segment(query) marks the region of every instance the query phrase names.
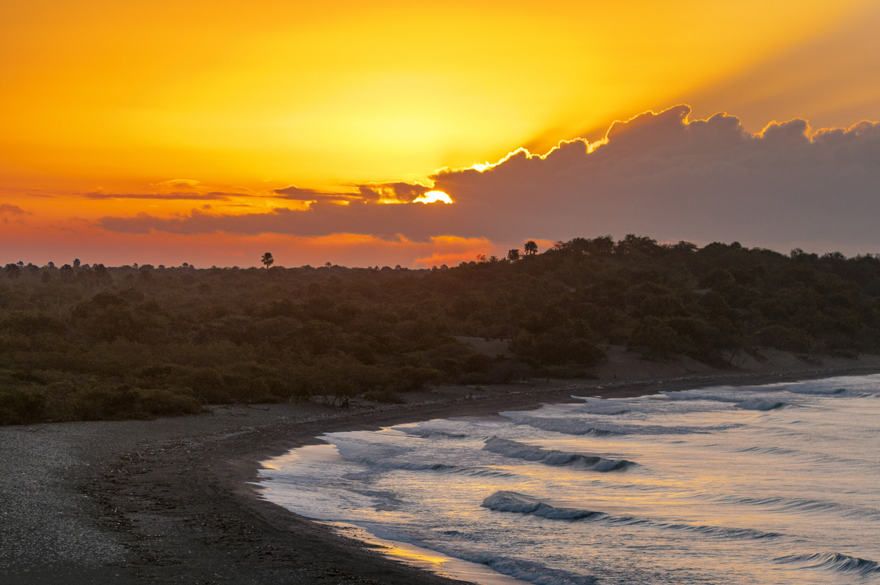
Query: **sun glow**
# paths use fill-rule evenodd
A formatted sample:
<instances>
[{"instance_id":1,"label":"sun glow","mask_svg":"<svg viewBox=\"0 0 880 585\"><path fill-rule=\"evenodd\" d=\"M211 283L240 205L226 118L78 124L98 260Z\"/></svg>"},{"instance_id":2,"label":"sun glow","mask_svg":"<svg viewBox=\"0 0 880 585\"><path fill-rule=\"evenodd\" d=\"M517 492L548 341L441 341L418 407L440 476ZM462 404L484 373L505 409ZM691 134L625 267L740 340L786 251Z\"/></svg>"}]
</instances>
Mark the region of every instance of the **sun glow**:
<instances>
[{"instance_id":1,"label":"sun glow","mask_svg":"<svg viewBox=\"0 0 880 585\"><path fill-rule=\"evenodd\" d=\"M491 246L423 248L423 241L384 245L382 218L410 214L426 218L426 231L445 221L441 233L465 233L480 239L483 219L463 214L472 205L467 186L434 178L471 168L464 182L496 180L476 177L508 162L538 165L555 146L582 136L588 153L604 144L603 133L613 121L683 103L692 103L694 120L725 110L740 117L746 130L756 133L768 119L810 118L816 128L846 126L856 119L876 119L880 82L872 76L880 51L869 51L880 16L877 0L802 0L794 12L787 3L745 0L731 6L697 0L606 2L599 0L557 0L551 10L535 10L533 2L441 2L246 0L176 2L171 0L0 0L0 80L7 91L0 92L0 248L6 261L60 259L74 244L80 255L94 249L93 261L215 262L255 260L268 242L304 262L342 261L374 263L367 250L380 250L387 262L434 265L499 251ZM177 235L135 231L110 233L105 218L165 223ZM326 223L290 232L295 210L328 218ZM350 251L342 253L328 234L362 232L369 241L354 243L335 235ZM187 238L198 243L198 256L185 254ZM112 236L113 246L99 244Z\"/></svg>"},{"instance_id":2,"label":"sun glow","mask_svg":"<svg viewBox=\"0 0 880 585\"><path fill-rule=\"evenodd\" d=\"M453 199L446 193L439 190L432 190L424 193L413 200L414 203L430 204L436 203L453 204Z\"/></svg>"}]
</instances>

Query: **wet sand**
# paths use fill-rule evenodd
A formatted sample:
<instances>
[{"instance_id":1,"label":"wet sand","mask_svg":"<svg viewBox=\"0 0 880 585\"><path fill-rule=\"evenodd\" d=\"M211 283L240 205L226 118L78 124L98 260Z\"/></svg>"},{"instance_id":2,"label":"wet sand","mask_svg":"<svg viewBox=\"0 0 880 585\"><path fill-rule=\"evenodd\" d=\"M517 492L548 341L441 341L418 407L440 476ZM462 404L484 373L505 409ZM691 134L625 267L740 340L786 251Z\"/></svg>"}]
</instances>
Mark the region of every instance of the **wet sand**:
<instances>
[{"instance_id":1,"label":"wet sand","mask_svg":"<svg viewBox=\"0 0 880 585\"><path fill-rule=\"evenodd\" d=\"M777 368L770 362L758 371L710 371L635 381L613 380L543 382L482 388L447 387L408 396L408 404L340 410L309 404L219 407L205 415L144 421L69 423L0 428L0 584L147 584L357 584L454 583L404 565L261 499L255 482L261 461L301 445L318 442L316 436L329 431L368 429L431 418L495 413L503 410L569 400L572 394L618 397L717 384L760 383L880 371L880 357L853 360L826 360L823 365Z\"/></svg>"}]
</instances>

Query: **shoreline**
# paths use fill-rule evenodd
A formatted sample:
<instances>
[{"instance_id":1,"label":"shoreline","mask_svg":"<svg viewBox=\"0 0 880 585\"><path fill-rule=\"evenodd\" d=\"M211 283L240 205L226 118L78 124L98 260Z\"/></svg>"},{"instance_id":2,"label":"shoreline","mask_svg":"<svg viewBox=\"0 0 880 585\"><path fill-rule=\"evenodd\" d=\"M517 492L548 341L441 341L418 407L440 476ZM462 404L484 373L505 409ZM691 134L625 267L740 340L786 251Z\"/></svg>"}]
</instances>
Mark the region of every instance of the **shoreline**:
<instances>
[{"instance_id":1,"label":"shoreline","mask_svg":"<svg viewBox=\"0 0 880 585\"><path fill-rule=\"evenodd\" d=\"M65 451L70 459L48 474L49 486L26 496L37 501L30 515L18 516L5 500L14 494L0 495L4 516L1 530L0 577L4 583L160 583L264 583L439 584L462 583L423 571L392 559L364 543L341 536L326 526L296 515L261 497L258 477L262 462L300 446L319 443L321 433L369 429L436 418L494 414L502 410L527 409L546 403L572 401L571 395L625 397L714 385L750 385L880 372L880 359L873 356L866 360L840 360L829 366L811 366L775 371L722 371L640 380L542 381L478 389L471 387L444 387L414 397L410 404L341 411L310 405L275 405L244 407L214 407L212 414L151 421L72 423L0 428L0 442L13 448L0 457L3 472L19 458L36 457L27 450ZM26 481L27 469L8 481ZM69 537L78 542L65 549ZM25 453L13 452L18 443ZM61 505L61 514L50 508Z\"/></svg>"}]
</instances>

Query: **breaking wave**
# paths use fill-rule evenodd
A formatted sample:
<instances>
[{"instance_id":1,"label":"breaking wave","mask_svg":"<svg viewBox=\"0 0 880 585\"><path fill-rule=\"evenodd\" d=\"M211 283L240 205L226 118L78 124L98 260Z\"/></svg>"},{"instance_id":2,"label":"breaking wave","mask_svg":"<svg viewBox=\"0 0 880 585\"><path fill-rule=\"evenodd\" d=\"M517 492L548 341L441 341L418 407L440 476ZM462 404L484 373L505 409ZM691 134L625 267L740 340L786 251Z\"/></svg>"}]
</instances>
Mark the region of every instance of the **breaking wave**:
<instances>
[{"instance_id":1,"label":"breaking wave","mask_svg":"<svg viewBox=\"0 0 880 585\"><path fill-rule=\"evenodd\" d=\"M488 451L500 454L507 457L542 463L551 466L573 466L600 472L620 471L637 464L629 460L605 458L595 455L591 455L555 450L549 450L536 446L497 437L493 437L487 440L483 448Z\"/></svg>"},{"instance_id":2,"label":"breaking wave","mask_svg":"<svg viewBox=\"0 0 880 585\"><path fill-rule=\"evenodd\" d=\"M816 512L832 512L849 517L856 517L875 520L880 520L880 510L852 506L832 501L803 498L789 498L777 496L760 497L742 496L718 496L710 499L719 503L757 506L780 511L790 511L811 513Z\"/></svg>"},{"instance_id":3,"label":"breaking wave","mask_svg":"<svg viewBox=\"0 0 880 585\"><path fill-rule=\"evenodd\" d=\"M836 553L819 553L800 555L789 555L774 559L777 563L792 564L801 564L803 569L824 569L866 577L880 574L880 565L876 561L847 555Z\"/></svg>"},{"instance_id":4,"label":"breaking wave","mask_svg":"<svg viewBox=\"0 0 880 585\"><path fill-rule=\"evenodd\" d=\"M669 392L664 394L668 399L675 402L686 401L707 401L731 404L738 408L746 410L767 411L778 409L790 405L777 391L768 395L746 390L687 390L683 391Z\"/></svg>"},{"instance_id":5,"label":"breaking wave","mask_svg":"<svg viewBox=\"0 0 880 585\"><path fill-rule=\"evenodd\" d=\"M730 429L739 425L723 425L702 427L688 426L670 426L639 424L624 424L578 418L547 417L535 416L519 412L505 412L501 414L516 423L529 426L543 430L572 435L588 435L599 436L622 435L668 435L708 433Z\"/></svg>"},{"instance_id":6,"label":"breaking wave","mask_svg":"<svg viewBox=\"0 0 880 585\"><path fill-rule=\"evenodd\" d=\"M736 403L737 407L745 410L768 411L785 407L787 403L783 401L770 400L766 399L757 398L755 399L748 399Z\"/></svg>"},{"instance_id":7,"label":"breaking wave","mask_svg":"<svg viewBox=\"0 0 880 585\"><path fill-rule=\"evenodd\" d=\"M381 445L364 443L353 441L338 440L335 445L340 455L346 460L367 466L368 470L347 474L350 479L362 478L378 472L395 471L419 471L458 474L480 477L513 477L511 473L486 466L471 466L435 461L410 460L403 458L411 452L395 445Z\"/></svg>"},{"instance_id":8,"label":"breaking wave","mask_svg":"<svg viewBox=\"0 0 880 585\"><path fill-rule=\"evenodd\" d=\"M548 567L540 563L526 560L500 556L495 556L485 553L470 553L458 551L450 555L469 562L482 564L501 574L537 585L594 585L598 582L595 577L582 575Z\"/></svg>"},{"instance_id":9,"label":"breaking wave","mask_svg":"<svg viewBox=\"0 0 880 585\"><path fill-rule=\"evenodd\" d=\"M668 522L628 516L613 516L602 512L575 508L557 507L527 495L509 491L497 491L483 500L482 506L493 511L531 515L554 520L566 520L570 521L581 520L601 521L613 525L624 525L631 526L638 525L664 529L687 531L715 537L741 539L770 539L782 536L780 533L770 532L747 528L736 528Z\"/></svg>"},{"instance_id":10,"label":"breaking wave","mask_svg":"<svg viewBox=\"0 0 880 585\"><path fill-rule=\"evenodd\" d=\"M839 395L847 393L847 388L831 388L819 386L795 386L793 387L786 388L786 391L797 394L822 396L825 395Z\"/></svg>"},{"instance_id":11,"label":"breaking wave","mask_svg":"<svg viewBox=\"0 0 880 585\"><path fill-rule=\"evenodd\" d=\"M469 438L468 434L428 428L416 427L405 427L397 429L409 435L427 439L435 439L439 438L446 439L464 439Z\"/></svg>"},{"instance_id":12,"label":"breaking wave","mask_svg":"<svg viewBox=\"0 0 880 585\"><path fill-rule=\"evenodd\" d=\"M880 443L880 375L737 387L722 385L629 398L576 397L577 401L484 417L440 418L392 426L376 431L331 432L321 437L326 444L303 447L268 464L260 476L277 479L262 486L267 498L307 517L351 526L368 543L372 536L389 542L389 556L424 567L435 567L430 551L447 556L434 570L464 581L499 584L511 580L538 585L615 585L677 583L777 583L791 585L880 584L880 515L876 488L880 479L876 456ZM419 548L408 561L406 543Z\"/></svg>"},{"instance_id":13,"label":"breaking wave","mask_svg":"<svg viewBox=\"0 0 880 585\"><path fill-rule=\"evenodd\" d=\"M530 496L508 491L498 491L484 499L481 505L485 508L495 511L527 514L555 520L575 520L605 518L607 515L601 512L581 509L555 507Z\"/></svg>"}]
</instances>

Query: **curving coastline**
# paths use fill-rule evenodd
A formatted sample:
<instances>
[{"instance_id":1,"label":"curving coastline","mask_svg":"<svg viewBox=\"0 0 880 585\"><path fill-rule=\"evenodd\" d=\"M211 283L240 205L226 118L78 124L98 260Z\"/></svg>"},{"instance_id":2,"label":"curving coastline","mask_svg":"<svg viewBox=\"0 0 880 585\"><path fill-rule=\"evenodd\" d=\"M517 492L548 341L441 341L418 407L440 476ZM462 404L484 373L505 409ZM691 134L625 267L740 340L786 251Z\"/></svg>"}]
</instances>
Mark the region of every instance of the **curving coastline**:
<instances>
[{"instance_id":1,"label":"curving coastline","mask_svg":"<svg viewBox=\"0 0 880 585\"><path fill-rule=\"evenodd\" d=\"M713 371L670 378L623 381L548 382L483 389L445 388L411 397L412 403L381 408L337 411L313 405L217 408L212 415L147 421L77 423L0 428L0 468L3 472L0 494L4 520L0 529L0 577L4 583L279 583L452 583L386 558L362 545L261 499L255 481L261 462L295 447L318 442L315 437L327 431L367 429L406 422L467 414L484 414L566 400L572 395L633 396L664 390L683 389L718 384L759 383L880 371L880 360L874 357L858 360L829 360L824 367L808 366L756 372Z\"/></svg>"}]
</instances>

